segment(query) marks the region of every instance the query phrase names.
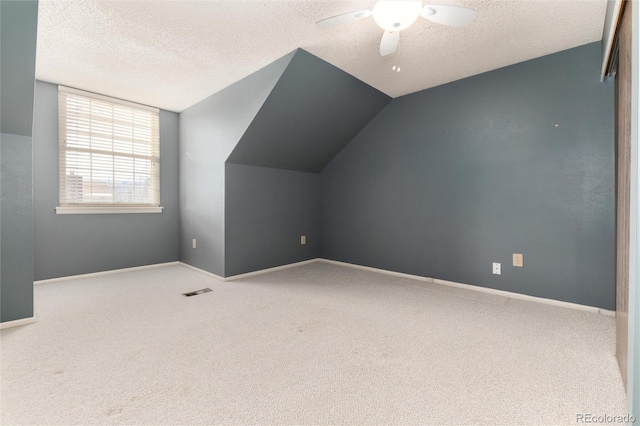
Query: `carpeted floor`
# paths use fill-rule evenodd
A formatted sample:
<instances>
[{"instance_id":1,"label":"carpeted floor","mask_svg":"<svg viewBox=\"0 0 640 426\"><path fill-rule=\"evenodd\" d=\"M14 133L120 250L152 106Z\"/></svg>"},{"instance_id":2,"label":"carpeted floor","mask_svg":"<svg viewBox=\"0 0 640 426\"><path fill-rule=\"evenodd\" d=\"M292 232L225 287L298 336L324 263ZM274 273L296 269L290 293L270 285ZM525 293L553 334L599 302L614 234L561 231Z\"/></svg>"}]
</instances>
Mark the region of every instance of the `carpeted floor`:
<instances>
[{"instance_id":1,"label":"carpeted floor","mask_svg":"<svg viewBox=\"0 0 640 426\"><path fill-rule=\"evenodd\" d=\"M521 424L576 424L577 414L626 415L624 391L614 355L614 317L472 292L323 263L315 263L225 284L178 265L39 286L35 287L36 324L1 331L1 424ZM214 291L187 299L181 293L209 286Z\"/></svg>"}]
</instances>

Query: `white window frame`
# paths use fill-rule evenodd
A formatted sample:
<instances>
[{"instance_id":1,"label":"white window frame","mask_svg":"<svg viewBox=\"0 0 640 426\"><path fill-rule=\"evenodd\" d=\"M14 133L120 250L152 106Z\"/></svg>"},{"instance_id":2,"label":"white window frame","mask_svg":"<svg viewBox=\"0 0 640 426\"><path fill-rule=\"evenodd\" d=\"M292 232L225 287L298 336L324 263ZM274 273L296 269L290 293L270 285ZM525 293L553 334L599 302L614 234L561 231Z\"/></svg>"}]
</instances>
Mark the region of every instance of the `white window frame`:
<instances>
[{"instance_id":1,"label":"white window frame","mask_svg":"<svg viewBox=\"0 0 640 426\"><path fill-rule=\"evenodd\" d=\"M60 169L59 178L59 205L56 209L56 214L102 214L125 213L161 213L163 209L160 205L160 178L159 113L159 109L151 107L92 93L69 87L59 86L59 165ZM156 116L156 120L153 139L157 146L155 150L157 154L152 156L156 169L152 174L153 178L152 187L157 203L148 204L91 202L87 203L65 203L66 185L66 161L67 148L66 141L67 137L66 110L67 106L65 100L68 95L76 95L113 104L122 105L131 108L150 112Z\"/></svg>"}]
</instances>

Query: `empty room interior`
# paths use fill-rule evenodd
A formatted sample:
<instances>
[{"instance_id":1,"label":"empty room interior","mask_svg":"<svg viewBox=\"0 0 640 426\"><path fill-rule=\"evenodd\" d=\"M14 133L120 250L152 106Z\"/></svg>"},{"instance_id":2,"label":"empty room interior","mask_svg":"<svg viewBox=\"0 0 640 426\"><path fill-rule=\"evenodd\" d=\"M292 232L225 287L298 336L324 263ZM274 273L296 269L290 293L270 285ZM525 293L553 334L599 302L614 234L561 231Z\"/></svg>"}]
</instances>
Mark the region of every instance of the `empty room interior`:
<instances>
[{"instance_id":1,"label":"empty room interior","mask_svg":"<svg viewBox=\"0 0 640 426\"><path fill-rule=\"evenodd\" d=\"M640 323L638 187L639 48L640 4L633 0L406 0L286 1L0 0L1 83L0 212L0 423L41 425L100 424L453 424L640 424Z\"/></svg>"}]
</instances>

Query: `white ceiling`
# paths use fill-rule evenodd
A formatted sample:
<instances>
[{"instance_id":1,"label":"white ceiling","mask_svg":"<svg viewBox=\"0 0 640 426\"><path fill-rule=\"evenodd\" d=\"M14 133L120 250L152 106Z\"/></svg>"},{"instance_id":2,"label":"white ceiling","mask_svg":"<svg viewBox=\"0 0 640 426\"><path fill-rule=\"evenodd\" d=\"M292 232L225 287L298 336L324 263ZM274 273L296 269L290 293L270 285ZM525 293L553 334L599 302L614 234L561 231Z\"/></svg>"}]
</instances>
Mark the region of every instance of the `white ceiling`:
<instances>
[{"instance_id":1,"label":"white ceiling","mask_svg":"<svg viewBox=\"0 0 640 426\"><path fill-rule=\"evenodd\" d=\"M339 27L321 30L314 24L318 20L349 11L373 8L374 1L352 0L330 1L216 1L40 0L38 29L36 77L41 80L70 86L174 111L180 111L235 82L299 47L331 63L391 96L396 97L480 73L601 39L607 0L433 0L432 3L463 6L478 10L474 22L464 29L441 26L421 18L402 33L397 54L382 58L378 53L382 30L369 18ZM391 72L393 64L401 67L401 73Z\"/></svg>"}]
</instances>

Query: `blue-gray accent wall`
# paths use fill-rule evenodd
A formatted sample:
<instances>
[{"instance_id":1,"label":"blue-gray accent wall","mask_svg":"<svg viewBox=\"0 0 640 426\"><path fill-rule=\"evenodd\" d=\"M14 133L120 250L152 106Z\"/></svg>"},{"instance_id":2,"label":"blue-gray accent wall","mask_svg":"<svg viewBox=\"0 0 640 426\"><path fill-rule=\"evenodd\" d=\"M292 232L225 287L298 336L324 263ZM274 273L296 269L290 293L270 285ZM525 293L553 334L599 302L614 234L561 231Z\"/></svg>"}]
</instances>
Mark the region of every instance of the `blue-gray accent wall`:
<instances>
[{"instance_id":1,"label":"blue-gray accent wall","mask_svg":"<svg viewBox=\"0 0 640 426\"><path fill-rule=\"evenodd\" d=\"M343 71L303 50L298 49L259 110L227 159L225 182L225 277L306 260L318 257L320 241L319 190L319 171L392 99ZM307 239L307 245L300 244L303 234Z\"/></svg>"},{"instance_id":2,"label":"blue-gray accent wall","mask_svg":"<svg viewBox=\"0 0 640 426\"><path fill-rule=\"evenodd\" d=\"M1 133L0 138L0 241L1 248L0 279L1 298L0 311L2 322L26 318L33 316L33 273L34 259L33 246L32 193L32 154L31 137Z\"/></svg>"},{"instance_id":3,"label":"blue-gray accent wall","mask_svg":"<svg viewBox=\"0 0 640 426\"><path fill-rule=\"evenodd\" d=\"M229 162L226 166L225 189L225 229L226 233L225 264L225 276L230 276L311 259L319 257L320 239L320 191L320 179L318 174L251 166L231 164ZM306 236L306 245L301 244L302 235Z\"/></svg>"},{"instance_id":4,"label":"blue-gray accent wall","mask_svg":"<svg viewBox=\"0 0 640 426\"><path fill-rule=\"evenodd\" d=\"M232 163L319 173L392 98L334 66L299 48L283 74L229 157L228 162Z\"/></svg>"},{"instance_id":5,"label":"blue-gray accent wall","mask_svg":"<svg viewBox=\"0 0 640 426\"><path fill-rule=\"evenodd\" d=\"M31 136L32 132L35 73L38 2L31 0L1 0L0 5L0 48L1 52L0 73L0 124L3 133L16 135Z\"/></svg>"},{"instance_id":6,"label":"blue-gray accent wall","mask_svg":"<svg viewBox=\"0 0 640 426\"><path fill-rule=\"evenodd\" d=\"M0 1L0 186L0 321L4 322L33 317L33 270L34 256L33 249L32 192L32 126L38 5L38 1Z\"/></svg>"},{"instance_id":7,"label":"blue-gray accent wall","mask_svg":"<svg viewBox=\"0 0 640 426\"><path fill-rule=\"evenodd\" d=\"M179 125L178 114L161 110L159 119L160 143L160 202L163 209L162 213L144 214L97 214L57 215L54 208L59 205L58 178L59 174L58 85L38 81L36 87L33 145L34 177L35 270L35 279L39 280L175 261L179 260L179 242L180 222L178 176L178 145Z\"/></svg>"},{"instance_id":8,"label":"blue-gray accent wall","mask_svg":"<svg viewBox=\"0 0 640 426\"><path fill-rule=\"evenodd\" d=\"M188 264L220 276L225 276L225 161L246 130L296 52L292 52L267 66L180 113L180 196L181 218L181 261ZM192 239L197 239L197 249L192 248Z\"/></svg>"},{"instance_id":9,"label":"blue-gray accent wall","mask_svg":"<svg viewBox=\"0 0 640 426\"><path fill-rule=\"evenodd\" d=\"M358 264L615 310L614 141L613 84L599 82L600 43L593 43L395 99L325 168L321 175L321 257ZM512 253L524 253L524 268L512 267ZM502 263L502 275L492 275L492 262Z\"/></svg>"}]
</instances>

